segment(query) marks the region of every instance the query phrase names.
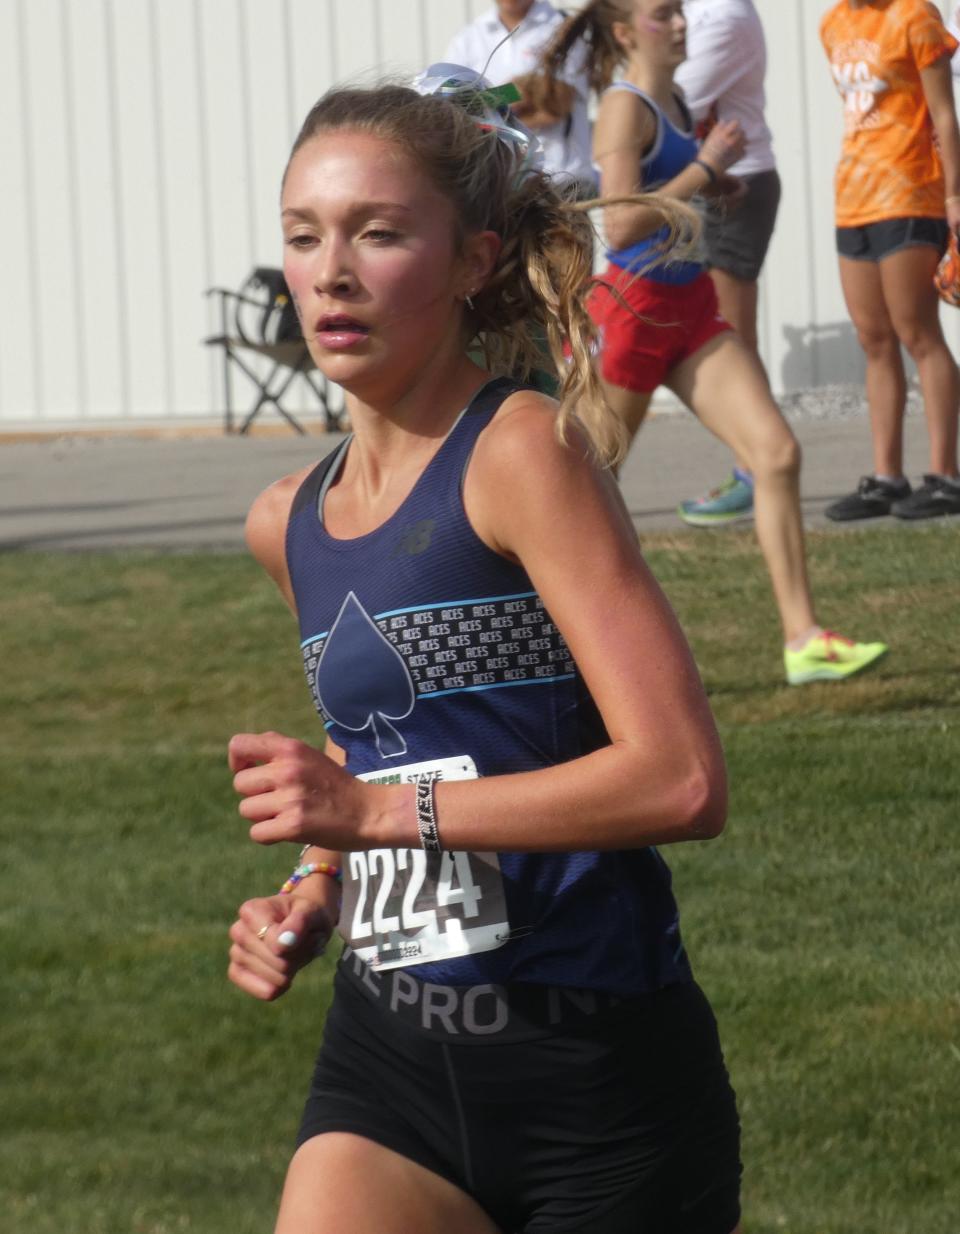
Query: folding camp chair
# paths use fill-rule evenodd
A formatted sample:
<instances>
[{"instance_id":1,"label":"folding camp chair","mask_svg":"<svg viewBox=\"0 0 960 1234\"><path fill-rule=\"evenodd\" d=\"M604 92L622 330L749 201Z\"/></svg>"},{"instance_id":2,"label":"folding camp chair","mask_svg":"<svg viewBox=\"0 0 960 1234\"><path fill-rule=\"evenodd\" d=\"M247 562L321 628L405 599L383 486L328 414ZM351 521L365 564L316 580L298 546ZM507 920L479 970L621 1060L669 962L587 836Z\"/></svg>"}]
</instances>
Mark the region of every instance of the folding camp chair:
<instances>
[{"instance_id":1,"label":"folding camp chair","mask_svg":"<svg viewBox=\"0 0 960 1234\"><path fill-rule=\"evenodd\" d=\"M324 430L341 427L343 416L331 410L327 379L316 370L301 332L281 270L257 267L238 291L217 287L207 289L206 295L219 297L220 333L204 339L204 344L222 349L225 410L224 432L246 434L263 407L272 405L297 433L304 435L306 430L296 416L283 405L283 400L298 379L308 385L322 410ZM232 372L235 365L256 388L256 399L236 429ZM243 350L259 355L269 362L269 367L254 366L243 357Z\"/></svg>"}]
</instances>

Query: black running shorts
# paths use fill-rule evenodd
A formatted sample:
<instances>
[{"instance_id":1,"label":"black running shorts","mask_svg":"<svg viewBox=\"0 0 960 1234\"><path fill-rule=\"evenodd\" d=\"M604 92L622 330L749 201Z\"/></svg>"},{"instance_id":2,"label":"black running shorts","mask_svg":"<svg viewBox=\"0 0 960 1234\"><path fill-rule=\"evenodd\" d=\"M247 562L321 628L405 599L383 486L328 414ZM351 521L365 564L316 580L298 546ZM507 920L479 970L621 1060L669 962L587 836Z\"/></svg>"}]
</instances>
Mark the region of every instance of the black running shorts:
<instances>
[{"instance_id":1,"label":"black running shorts","mask_svg":"<svg viewBox=\"0 0 960 1234\"><path fill-rule=\"evenodd\" d=\"M547 1034L503 1041L463 1034L490 1027L489 1000L467 997L465 1018L452 1009L445 1023L456 1036L421 1031L371 998L342 963L297 1143L329 1131L351 1132L390 1148L447 1179L475 1198L505 1234L731 1234L739 1219L739 1122L711 1008L695 983L672 986L648 996L619 1002L607 999L600 1010L566 1020ZM426 987L438 1007L454 1008L445 992L456 987Z\"/></svg>"}]
</instances>

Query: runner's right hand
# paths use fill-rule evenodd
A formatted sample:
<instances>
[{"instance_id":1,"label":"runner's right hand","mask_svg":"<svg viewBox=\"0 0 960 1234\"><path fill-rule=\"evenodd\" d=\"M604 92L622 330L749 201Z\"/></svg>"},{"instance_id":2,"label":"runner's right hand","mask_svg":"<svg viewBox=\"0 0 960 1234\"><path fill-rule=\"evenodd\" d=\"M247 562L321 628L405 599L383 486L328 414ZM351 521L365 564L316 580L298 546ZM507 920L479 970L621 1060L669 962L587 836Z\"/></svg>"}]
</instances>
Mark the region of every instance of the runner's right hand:
<instances>
[{"instance_id":1,"label":"runner's right hand","mask_svg":"<svg viewBox=\"0 0 960 1234\"><path fill-rule=\"evenodd\" d=\"M746 147L746 140L744 132L739 122L734 120L719 121L712 129L700 149L699 157L720 175L743 157Z\"/></svg>"}]
</instances>

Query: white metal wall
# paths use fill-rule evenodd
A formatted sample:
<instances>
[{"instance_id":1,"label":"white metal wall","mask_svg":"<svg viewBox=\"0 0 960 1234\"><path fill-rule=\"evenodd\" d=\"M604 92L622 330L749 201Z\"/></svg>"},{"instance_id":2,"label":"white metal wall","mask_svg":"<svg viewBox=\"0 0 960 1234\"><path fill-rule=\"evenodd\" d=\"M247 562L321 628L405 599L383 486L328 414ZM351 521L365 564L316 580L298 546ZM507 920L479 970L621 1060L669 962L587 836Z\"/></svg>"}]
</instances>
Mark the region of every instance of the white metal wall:
<instances>
[{"instance_id":1,"label":"white metal wall","mask_svg":"<svg viewBox=\"0 0 960 1234\"><path fill-rule=\"evenodd\" d=\"M0 293L0 429L196 417L218 412L222 403L217 360L200 343L215 325L202 290L213 283L236 287L254 264L280 264L277 194L286 154L303 113L333 81L407 71L439 57L454 30L489 6L486 0L0 0L0 233L5 275ZM769 109L785 189L783 206L762 289L761 342L776 388L786 390L856 377L861 367L840 296L833 253L831 175L840 137L840 107L818 46L817 27L827 0L757 0L770 46Z\"/></svg>"}]
</instances>

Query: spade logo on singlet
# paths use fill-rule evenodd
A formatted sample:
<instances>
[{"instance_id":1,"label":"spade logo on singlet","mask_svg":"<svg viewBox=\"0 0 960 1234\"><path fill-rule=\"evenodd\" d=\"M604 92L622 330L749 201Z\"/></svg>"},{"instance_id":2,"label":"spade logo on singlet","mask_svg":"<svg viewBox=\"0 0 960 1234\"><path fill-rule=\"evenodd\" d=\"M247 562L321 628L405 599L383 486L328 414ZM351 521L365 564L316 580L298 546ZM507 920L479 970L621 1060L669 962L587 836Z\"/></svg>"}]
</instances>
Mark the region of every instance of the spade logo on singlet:
<instances>
[{"instance_id":1,"label":"spade logo on singlet","mask_svg":"<svg viewBox=\"0 0 960 1234\"><path fill-rule=\"evenodd\" d=\"M352 732L361 732L372 727L378 752L384 759L406 754L407 743L390 721L399 721L410 715L415 701L415 687L404 660L361 606L352 590L346 597L326 640L316 671L316 692L323 710L335 723Z\"/></svg>"}]
</instances>

